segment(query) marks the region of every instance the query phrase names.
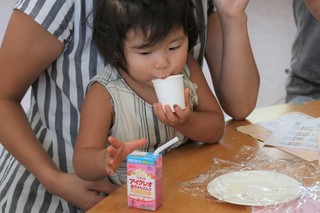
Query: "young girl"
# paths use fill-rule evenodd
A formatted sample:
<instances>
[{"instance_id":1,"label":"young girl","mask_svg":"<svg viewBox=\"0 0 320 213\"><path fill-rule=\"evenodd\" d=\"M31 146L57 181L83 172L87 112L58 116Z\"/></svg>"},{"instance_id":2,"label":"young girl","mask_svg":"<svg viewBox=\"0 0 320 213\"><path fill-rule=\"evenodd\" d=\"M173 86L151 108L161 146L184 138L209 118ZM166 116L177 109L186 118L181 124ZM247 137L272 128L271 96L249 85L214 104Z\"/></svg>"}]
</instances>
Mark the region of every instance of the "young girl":
<instances>
[{"instance_id":1,"label":"young girl","mask_svg":"<svg viewBox=\"0 0 320 213\"><path fill-rule=\"evenodd\" d=\"M81 110L80 127L74 153L73 162L76 174L87 180L99 180L109 175L111 182L121 185L126 181L126 165L123 161L130 152L139 147L141 151L153 151L159 146L176 136L180 139L176 147L189 139L209 143L217 142L222 136L224 127L224 119L223 114L214 96L211 91L201 70L195 59L188 55L188 50L195 45L199 31L193 11L194 7L192 0L156 0L152 1L138 0L133 1L117 0L102 0L97 2L93 25L94 29L93 39L102 56L109 65L104 70L94 77L89 85L86 96ZM169 106L165 106L165 111L158 101L151 80L183 73L185 88L186 107L183 111L178 105L173 112Z\"/></svg>"}]
</instances>

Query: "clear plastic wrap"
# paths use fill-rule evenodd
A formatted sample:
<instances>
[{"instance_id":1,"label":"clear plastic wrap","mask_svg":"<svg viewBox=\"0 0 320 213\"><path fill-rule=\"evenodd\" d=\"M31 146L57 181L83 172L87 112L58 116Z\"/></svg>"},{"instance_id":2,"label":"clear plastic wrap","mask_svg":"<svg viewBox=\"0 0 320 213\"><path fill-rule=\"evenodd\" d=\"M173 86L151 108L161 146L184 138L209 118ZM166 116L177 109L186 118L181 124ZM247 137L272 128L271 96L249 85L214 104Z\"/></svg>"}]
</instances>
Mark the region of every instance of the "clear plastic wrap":
<instances>
[{"instance_id":1,"label":"clear plastic wrap","mask_svg":"<svg viewBox=\"0 0 320 213\"><path fill-rule=\"evenodd\" d=\"M211 167L206 173L201 174L195 179L183 183L179 186L181 191L197 198L204 199L214 202L225 202L210 195L207 190L207 185L215 178L228 173L242 171L270 171L288 176L300 182L299 191L299 196L293 200L288 202L274 202L271 206L269 200L265 201L262 199L260 205L256 205L252 208L252 212L312 212L320 212L320 200L318 200L320 196L320 169L317 161L315 162L308 162L299 158L293 158L283 159L275 158L262 151L268 148L259 149L246 146L243 146L240 152L232 160L228 161L222 159L214 158L213 159ZM282 188L280 186L279 190L285 190L287 186L284 184ZM264 190L271 190L269 187ZM312 211L309 209L313 207Z\"/></svg>"}]
</instances>

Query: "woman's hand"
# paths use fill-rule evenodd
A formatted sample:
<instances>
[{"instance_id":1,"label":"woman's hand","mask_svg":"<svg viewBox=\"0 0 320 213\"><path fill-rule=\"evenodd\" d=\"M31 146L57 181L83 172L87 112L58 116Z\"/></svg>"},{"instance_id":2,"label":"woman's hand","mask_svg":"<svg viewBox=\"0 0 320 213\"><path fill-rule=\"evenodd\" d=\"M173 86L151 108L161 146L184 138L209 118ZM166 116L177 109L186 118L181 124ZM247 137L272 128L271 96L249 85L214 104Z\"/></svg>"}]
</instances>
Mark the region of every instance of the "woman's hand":
<instances>
[{"instance_id":1,"label":"woman's hand","mask_svg":"<svg viewBox=\"0 0 320 213\"><path fill-rule=\"evenodd\" d=\"M110 194L118 188L118 186L109 182L105 180L95 181L86 181L80 178L76 175L71 173L71 174L67 173L59 172L57 174L50 178L50 183L46 186L48 191L53 194L57 195L83 210L87 210L91 208L99 202L104 198L106 194Z\"/></svg>"},{"instance_id":2,"label":"woman's hand","mask_svg":"<svg viewBox=\"0 0 320 213\"><path fill-rule=\"evenodd\" d=\"M165 111L161 103L155 103L154 106L154 111L157 117L163 124L168 126L175 127L183 125L189 121L191 111L190 109L190 105L189 98L190 100L189 90L187 87L184 92L185 98L185 105L186 105L185 109L182 109L177 105L174 112L172 111L169 105L165 105Z\"/></svg>"},{"instance_id":3,"label":"woman's hand","mask_svg":"<svg viewBox=\"0 0 320 213\"><path fill-rule=\"evenodd\" d=\"M213 0L214 3L217 8L218 11L222 18L236 19L240 17L244 14L245 14L245 10L249 1L250 0Z\"/></svg>"}]
</instances>

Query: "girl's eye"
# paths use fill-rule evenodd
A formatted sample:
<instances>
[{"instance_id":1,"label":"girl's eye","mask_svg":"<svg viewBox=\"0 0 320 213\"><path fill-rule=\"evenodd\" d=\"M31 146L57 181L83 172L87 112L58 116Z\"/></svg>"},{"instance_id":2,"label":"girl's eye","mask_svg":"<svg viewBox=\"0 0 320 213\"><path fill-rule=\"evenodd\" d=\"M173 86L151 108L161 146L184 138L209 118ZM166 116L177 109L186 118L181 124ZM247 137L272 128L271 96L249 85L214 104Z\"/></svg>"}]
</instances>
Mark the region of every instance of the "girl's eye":
<instances>
[{"instance_id":1,"label":"girl's eye","mask_svg":"<svg viewBox=\"0 0 320 213\"><path fill-rule=\"evenodd\" d=\"M177 46L169 48L170 51L172 51L176 50L180 48L180 46Z\"/></svg>"},{"instance_id":2,"label":"girl's eye","mask_svg":"<svg viewBox=\"0 0 320 213\"><path fill-rule=\"evenodd\" d=\"M150 52L141 52L138 54L143 55L148 55L152 53Z\"/></svg>"}]
</instances>

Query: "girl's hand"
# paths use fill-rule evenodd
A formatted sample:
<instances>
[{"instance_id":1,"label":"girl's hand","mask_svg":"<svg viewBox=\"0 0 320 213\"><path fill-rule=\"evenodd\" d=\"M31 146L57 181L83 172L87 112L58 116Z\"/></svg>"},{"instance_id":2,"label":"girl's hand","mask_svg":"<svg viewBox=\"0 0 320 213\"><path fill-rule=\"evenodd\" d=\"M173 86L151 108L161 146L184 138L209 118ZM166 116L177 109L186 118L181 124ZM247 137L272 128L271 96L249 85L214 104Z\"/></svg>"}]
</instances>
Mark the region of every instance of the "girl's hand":
<instances>
[{"instance_id":1,"label":"girl's hand","mask_svg":"<svg viewBox=\"0 0 320 213\"><path fill-rule=\"evenodd\" d=\"M123 142L114 137L110 136L107 138L111 145L107 147L105 154L104 161L105 168L108 174L111 175L119 168L121 164L126 158L128 154L129 154L138 148L141 147L147 143L146 139L141 139L129 142Z\"/></svg>"},{"instance_id":2,"label":"girl's hand","mask_svg":"<svg viewBox=\"0 0 320 213\"><path fill-rule=\"evenodd\" d=\"M236 19L244 14L245 14L245 10L249 1L250 0L213 0L214 3L217 8L218 11L222 18L223 17L232 19Z\"/></svg>"},{"instance_id":3,"label":"girl's hand","mask_svg":"<svg viewBox=\"0 0 320 213\"><path fill-rule=\"evenodd\" d=\"M170 107L169 105L165 105L165 111L161 103L155 103L154 106L154 111L157 117L163 124L168 126L175 127L183 125L189 121L191 111L190 108L190 104L189 100L190 98L189 94L189 90L187 87L184 92L185 98L185 105L186 105L185 109L182 109L178 106L175 107L175 111L173 112Z\"/></svg>"}]
</instances>

